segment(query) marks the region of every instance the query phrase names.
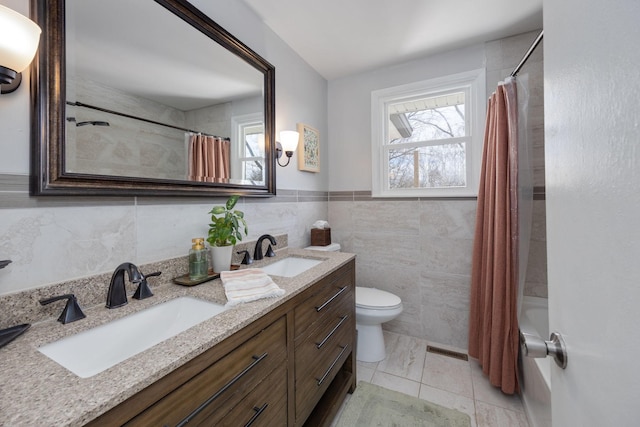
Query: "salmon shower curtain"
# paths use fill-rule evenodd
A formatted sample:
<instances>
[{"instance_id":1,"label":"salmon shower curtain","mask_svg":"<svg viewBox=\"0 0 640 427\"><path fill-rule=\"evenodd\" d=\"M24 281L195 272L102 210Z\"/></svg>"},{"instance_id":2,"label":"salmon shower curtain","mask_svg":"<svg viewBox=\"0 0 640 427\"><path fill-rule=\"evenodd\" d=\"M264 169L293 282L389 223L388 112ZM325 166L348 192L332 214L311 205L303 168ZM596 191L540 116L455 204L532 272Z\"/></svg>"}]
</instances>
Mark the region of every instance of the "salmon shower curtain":
<instances>
[{"instance_id":1,"label":"salmon shower curtain","mask_svg":"<svg viewBox=\"0 0 640 427\"><path fill-rule=\"evenodd\" d=\"M517 262L518 235L517 216L517 122L518 112L515 79L511 78L500 84L489 100L485 132L481 179L478 197L472 267L469 339L469 355L478 359L491 384L500 387L504 393L512 394L519 391L517 376L517 360L519 344L519 335L517 319Z\"/></svg>"},{"instance_id":2,"label":"salmon shower curtain","mask_svg":"<svg viewBox=\"0 0 640 427\"><path fill-rule=\"evenodd\" d=\"M188 152L188 164L189 166L188 179L193 181L214 182L226 182L230 177L230 140L212 136L199 134L191 134L189 137Z\"/></svg>"}]
</instances>

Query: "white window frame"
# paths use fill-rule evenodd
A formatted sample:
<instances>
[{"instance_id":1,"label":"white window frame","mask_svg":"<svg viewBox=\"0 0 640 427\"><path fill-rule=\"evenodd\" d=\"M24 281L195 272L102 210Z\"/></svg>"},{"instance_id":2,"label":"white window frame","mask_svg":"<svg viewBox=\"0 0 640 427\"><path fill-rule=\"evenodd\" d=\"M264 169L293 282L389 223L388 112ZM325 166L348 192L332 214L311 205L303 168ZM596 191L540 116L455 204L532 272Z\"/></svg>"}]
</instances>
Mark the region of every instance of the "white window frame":
<instances>
[{"instance_id":1,"label":"white window frame","mask_svg":"<svg viewBox=\"0 0 640 427\"><path fill-rule=\"evenodd\" d=\"M477 69L471 71L373 91L371 95L372 145L372 196L379 197L477 197L482 157L484 124L486 118L485 69ZM465 117L467 132L465 149L466 153L466 185L462 187L432 188L412 188L390 189L388 185L388 149L394 145L386 143L389 132L388 105L400 102L406 99L436 95L442 91L463 90L470 99L465 99Z\"/></svg>"}]
</instances>

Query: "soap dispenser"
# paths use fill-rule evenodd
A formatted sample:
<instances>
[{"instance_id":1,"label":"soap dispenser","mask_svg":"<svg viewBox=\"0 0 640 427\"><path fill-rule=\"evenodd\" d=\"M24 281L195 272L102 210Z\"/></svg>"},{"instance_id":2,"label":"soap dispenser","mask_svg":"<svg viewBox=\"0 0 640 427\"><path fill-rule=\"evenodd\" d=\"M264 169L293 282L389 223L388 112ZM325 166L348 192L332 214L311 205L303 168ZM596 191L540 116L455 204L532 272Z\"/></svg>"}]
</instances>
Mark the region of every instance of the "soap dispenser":
<instances>
[{"instance_id":1,"label":"soap dispenser","mask_svg":"<svg viewBox=\"0 0 640 427\"><path fill-rule=\"evenodd\" d=\"M207 250L204 244L204 238L192 238L192 247L189 252L189 280L198 280L206 278L208 275L208 263Z\"/></svg>"}]
</instances>

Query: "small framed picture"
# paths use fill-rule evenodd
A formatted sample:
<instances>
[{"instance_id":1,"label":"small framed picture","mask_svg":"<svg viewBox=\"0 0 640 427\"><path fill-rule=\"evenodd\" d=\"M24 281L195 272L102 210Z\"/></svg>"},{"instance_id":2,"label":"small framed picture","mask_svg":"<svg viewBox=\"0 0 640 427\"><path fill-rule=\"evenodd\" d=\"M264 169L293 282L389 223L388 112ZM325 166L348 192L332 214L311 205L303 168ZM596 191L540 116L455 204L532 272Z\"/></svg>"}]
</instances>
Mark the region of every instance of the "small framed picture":
<instances>
[{"instance_id":1,"label":"small framed picture","mask_svg":"<svg viewBox=\"0 0 640 427\"><path fill-rule=\"evenodd\" d=\"M320 142L318 130L315 129L305 124L299 123L298 122L297 127L300 137L298 149L298 169L303 171L316 172L320 172L320 154L319 150Z\"/></svg>"}]
</instances>

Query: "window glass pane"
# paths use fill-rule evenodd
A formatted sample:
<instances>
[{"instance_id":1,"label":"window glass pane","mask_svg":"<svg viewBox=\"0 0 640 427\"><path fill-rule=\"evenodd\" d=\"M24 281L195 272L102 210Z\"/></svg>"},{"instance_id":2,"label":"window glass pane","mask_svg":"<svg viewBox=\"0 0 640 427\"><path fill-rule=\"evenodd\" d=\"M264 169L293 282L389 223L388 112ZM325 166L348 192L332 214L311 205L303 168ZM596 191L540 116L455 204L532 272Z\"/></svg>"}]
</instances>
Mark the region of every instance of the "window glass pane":
<instances>
[{"instance_id":1,"label":"window glass pane","mask_svg":"<svg viewBox=\"0 0 640 427\"><path fill-rule=\"evenodd\" d=\"M252 181L253 182L263 182L263 166L262 161L255 160L253 161L243 161L243 179Z\"/></svg>"},{"instance_id":2,"label":"window glass pane","mask_svg":"<svg viewBox=\"0 0 640 427\"><path fill-rule=\"evenodd\" d=\"M263 128L262 122L257 124L248 124L241 127L244 142L243 146L243 150L240 156L242 164L242 179L250 181L254 183L262 183L264 179L264 150L265 146Z\"/></svg>"},{"instance_id":3,"label":"window glass pane","mask_svg":"<svg viewBox=\"0 0 640 427\"><path fill-rule=\"evenodd\" d=\"M466 186L466 151L465 142L440 145L406 149L391 149L388 153L389 168L388 183L390 189L405 188L441 188L462 187Z\"/></svg>"},{"instance_id":4,"label":"window glass pane","mask_svg":"<svg viewBox=\"0 0 640 427\"><path fill-rule=\"evenodd\" d=\"M264 157L264 134L261 126L247 126L242 129L244 136L245 145L244 146L244 157L258 157L256 156Z\"/></svg>"},{"instance_id":5,"label":"window glass pane","mask_svg":"<svg viewBox=\"0 0 640 427\"><path fill-rule=\"evenodd\" d=\"M389 134L387 140L389 144L435 140L466 136L465 119L465 92L458 92L445 95L426 97L408 101L396 102L388 105L389 121Z\"/></svg>"}]
</instances>

